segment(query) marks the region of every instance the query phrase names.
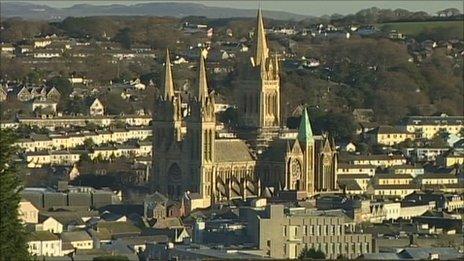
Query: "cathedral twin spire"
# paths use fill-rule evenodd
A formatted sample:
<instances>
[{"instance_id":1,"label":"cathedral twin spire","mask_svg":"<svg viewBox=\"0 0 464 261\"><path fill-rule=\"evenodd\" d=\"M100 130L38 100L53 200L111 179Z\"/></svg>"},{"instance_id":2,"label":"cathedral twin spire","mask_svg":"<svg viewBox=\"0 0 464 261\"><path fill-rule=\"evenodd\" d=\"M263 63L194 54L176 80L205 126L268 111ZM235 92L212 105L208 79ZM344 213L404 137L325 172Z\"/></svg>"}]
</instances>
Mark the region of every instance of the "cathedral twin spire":
<instances>
[{"instance_id":1,"label":"cathedral twin spire","mask_svg":"<svg viewBox=\"0 0 464 261\"><path fill-rule=\"evenodd\" d=\"M198 101L205 102L209 95L206 74L206 68L203 54L200 52L200 58L198 70L198 84L194 91L194 96ZM164 91L163 89L162 97L166 100L170 100L175 96L173 79L170 58L170 54L169 49L166 49L165 74Z\"/></svg>"},{"instance_id":2,"label":"cathedral twin spire","mask_svg":"<svg viewBox=\"0 0 464 261\"><path fill-rule=\"evenodd\" d=\"M203 103L205 103L208 96L208 88L207 84L206 71L204 58L201 52L200 53L200 58L198 70L198 83L197 90L196 88L194 94L197 99Z\"/></svg>"},{"instance_id":3,"label":"cathedral twin spire","mask_svg":"<svg viewBox=\"0 0 464 261\"><path fill-rule=\"evenodd\" d=\"M255 61L254 59L255 66L258 66L264 64L267 58L268 58L269 50L267 46L266 38L263 20L261 9L259 9L258 12L257 30L256 33L257 34L256 39L256 46Z\"/></svg>"},{"instance_id":4,"label":"cathedral twin spire","mask_svg":"<svg viewBox=\"0 0 464 261\"><path fill-rule=\"evenodd\" d=\"M174 95L174 86L173 81L171 68L170 57L169 49L166 49L166 58L165 67L166 65L165 72L165 78L164 91L163 96L165 100L172 99L172 98Z\"/></svg>"}]
</instances>

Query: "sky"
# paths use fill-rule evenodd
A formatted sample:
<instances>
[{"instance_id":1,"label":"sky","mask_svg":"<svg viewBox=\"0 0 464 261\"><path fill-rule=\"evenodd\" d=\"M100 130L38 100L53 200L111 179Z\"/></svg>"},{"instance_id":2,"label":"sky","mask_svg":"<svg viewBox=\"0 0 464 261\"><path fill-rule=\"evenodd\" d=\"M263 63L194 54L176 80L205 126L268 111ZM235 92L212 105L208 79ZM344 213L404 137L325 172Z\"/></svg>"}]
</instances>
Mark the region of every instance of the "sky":
<instances>
[{"instance_id":1,"label":"sky","mask_svg":"<svg viewBox=\"0 0 464 261\"><path fill-rule=\"evenodd\" d=\"M38 4L44 4L53 7L57 7L61 8L83 3L99 5L118 4L130 5L131 4L151 2L191 2L200 3L209 6L227 7L245 9L257 9L259 5L265 10L277 10L290 12L298 14L318 16L337 13L342 15L353 13L366 8L375 7L390 9L402 8L412 11L425 11L432 14L443 9L453 7L463 11L464 0L446 0L436 1L432 0L418 1L420 0L410 1L392 0L380 1L360 0L362 1L342 0L327 0L323 1L311 0L290 1L264 0L258 1L254 0L214 1L194 1L189 0L181 1L158 0L134 1L123 0L109 1L88 0L82 1L69 0L41 1L43 0L27 1L23 2L32 2Z\"/></svg>"}]
</instances>

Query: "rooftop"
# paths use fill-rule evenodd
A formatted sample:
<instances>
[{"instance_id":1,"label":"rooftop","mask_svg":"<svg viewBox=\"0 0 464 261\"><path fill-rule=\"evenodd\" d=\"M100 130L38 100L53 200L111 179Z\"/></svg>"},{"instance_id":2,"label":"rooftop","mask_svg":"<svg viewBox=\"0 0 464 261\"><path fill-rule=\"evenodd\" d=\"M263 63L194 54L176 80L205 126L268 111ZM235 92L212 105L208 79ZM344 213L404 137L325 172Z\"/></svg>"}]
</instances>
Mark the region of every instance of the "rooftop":
<instances>
[{"instance_id":1,"label":"rooftop","mask_svg":"<svg viewBox=\"0 0 464 261\"><path fill-rule=\"evenodd\" d=\"M28 236L28 241L46 241L59 240L58 236L55 235L49 231L33 231L35 232L31 232Z\"/></svg>"},{"instance_id":2,"label":"rooftop","mask_svg":"<svg viewBox=\"0 0 464 261\"><path fill-rule=\"evenodd\" d=\"M89 234L85 231L67 231L61 233L61 239L66 242L81 241L87 241L92 240L92 239Z\"/></svg>"}]
</instances>

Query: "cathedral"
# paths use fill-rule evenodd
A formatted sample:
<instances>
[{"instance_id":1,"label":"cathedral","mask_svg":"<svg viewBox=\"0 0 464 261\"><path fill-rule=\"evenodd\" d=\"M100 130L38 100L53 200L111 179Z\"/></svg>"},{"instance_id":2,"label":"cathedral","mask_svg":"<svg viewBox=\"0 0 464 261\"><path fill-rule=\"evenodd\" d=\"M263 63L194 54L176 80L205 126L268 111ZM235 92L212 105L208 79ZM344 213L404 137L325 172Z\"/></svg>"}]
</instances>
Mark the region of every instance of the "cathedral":
<instances>
[{"instance_id":1,"label":"cathedral","mask_svg":"<svg viewBox=\"0 0 464 261\"><path fill-rule=\"evenodd\" d=\"M237 135L233 138L223 138L218 135L214 96L207 83L207 77L204 55L199 56L197 78L193 92L184 100L175 92L169 54L168 50L166 54L164 88L155 102L153 121L153 183L156 190L174 199L178 199L187 193L201 203L198 207L207 207L217 202L260 197L272 197L283 191L298 191L310 196L322 191L329 191L337 189L336 172L337 155L333 141L328 134L314 135L312 130L307 111L303 110L299 129L294 131L284 128L281 120L279 62L278 56L270 54L267 44L261 10L259 10L254 45L255 50L246 69L247 73L237 83L237 106L241 125L234 131ZM185 114L182 106L183 102L187 104L187 109Z\"/></svg>"}]
</instances>

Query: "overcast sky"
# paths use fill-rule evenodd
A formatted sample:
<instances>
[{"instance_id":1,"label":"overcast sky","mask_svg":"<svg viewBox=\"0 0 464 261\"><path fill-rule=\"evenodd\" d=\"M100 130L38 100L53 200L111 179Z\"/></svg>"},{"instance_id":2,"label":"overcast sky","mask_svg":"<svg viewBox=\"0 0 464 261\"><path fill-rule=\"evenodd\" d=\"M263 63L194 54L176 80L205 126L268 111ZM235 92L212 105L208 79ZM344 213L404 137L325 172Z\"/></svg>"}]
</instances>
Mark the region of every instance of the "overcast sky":
<instances>
[{"instance_id":1,"label":"overcast sky","mask_svg":"<svg viewBox=\"0 0 464 261\"><path fill-rule=\"evenodd\" d=\"M464 0L418 1L401 1L397 0L377 1L373 1L365 0L361 1L341 0L333 1L329 0L323 1L304 0L296 1L283 1L265 0L257 1L253 0L229 1L192 1L188 0L182 1L129 1L125 0L115 1L103 1L91 0L81 1L67 0L45 1L38 0L34 1L25 1L40 4L45 4L54 7L68 7L77 4L83 3L99 5L115 4L123 4L127 5L131 4L151 2L195 2L210 6L226 7L248 9L255 9L260 5L265 10L277 10L286 11L298 14L320 16L326 14L331 14L335 13L344 14L354 13L362 9L373 7L385 8L392 9L401 8L413 11L425 11L429 13L433 13L446 8L455 7L463 11Z\"/></svg>"}]
</instances>

